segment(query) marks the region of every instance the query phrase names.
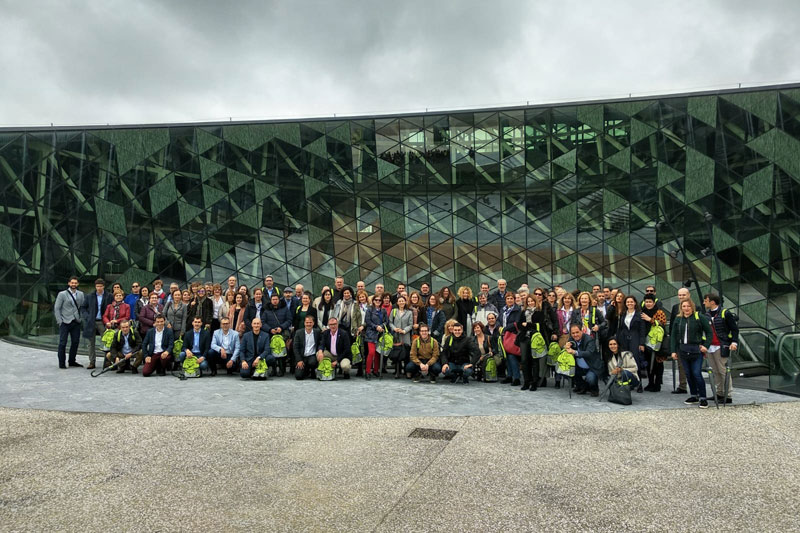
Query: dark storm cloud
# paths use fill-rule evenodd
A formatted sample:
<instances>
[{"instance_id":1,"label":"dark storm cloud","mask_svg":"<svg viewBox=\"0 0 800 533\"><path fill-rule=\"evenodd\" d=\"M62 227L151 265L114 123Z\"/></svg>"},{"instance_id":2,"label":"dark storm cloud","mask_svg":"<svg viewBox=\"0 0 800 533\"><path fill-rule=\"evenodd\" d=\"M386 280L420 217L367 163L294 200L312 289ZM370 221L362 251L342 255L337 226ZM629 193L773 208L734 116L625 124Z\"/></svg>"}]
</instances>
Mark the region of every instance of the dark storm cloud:
<instances>
[{"instance_id":1,"label":"dark storm cloud","mask_svg":"<svg viewBox=\"0 0 800 533\"><path fill-rule=\"evenodd\" d=\"M800 80L798 61L800 3L787 0L755 3L740 1L643 3L631 1L604 2L420 1L235 2L197 1L18 2L0 0L0 28L5 44L0 49L0 124L153 122L234 118L258 118L405 111L615 96L629 93L665 92L732 84Z\"/></svg>"}]
</instances>

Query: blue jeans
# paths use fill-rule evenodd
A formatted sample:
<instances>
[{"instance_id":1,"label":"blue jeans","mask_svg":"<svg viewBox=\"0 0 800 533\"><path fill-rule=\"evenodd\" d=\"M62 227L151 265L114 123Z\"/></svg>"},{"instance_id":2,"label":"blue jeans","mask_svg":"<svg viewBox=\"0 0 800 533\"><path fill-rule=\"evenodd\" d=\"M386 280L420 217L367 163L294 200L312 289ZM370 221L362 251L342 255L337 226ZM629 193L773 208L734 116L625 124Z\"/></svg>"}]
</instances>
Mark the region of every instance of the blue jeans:
<instances>
[{"instance_id":1,"label":"blue jeans","mask_svg":"<svg viewBox=\"0 0 800 533\"><path fill-rule=\"evenodd\" d=\"M405 372L410 374L413 376L421 372L420 370L420 366L412 362L408 362L405 367ZM441 364L437 362L429 366L428 375L433 377L437 377L441 372Z\"/></svg>"},{"instance_id":2,"label":"blue jeans","mask_svg":"<svg viewBox=\"0 0 800 533\"><path fill-rule=\"evenodd\" d=\"M80 340L81 330L81 324L76 321L69 323L63 323L59 325L58 361L60 366L64 366L67 362L66 355L66 346L68 337L70 341L69 356L68 362L76 362L76 356Z\"/></svg>"},{"instance_id":3,"label":"blue jeans","mask_svg":"<svg viewBox=\"0 0 800 533\"><path fill-rule=\"evenodd\" d=\"M513 355L511 354L507 354L507 362L508 372L511 378L515 380L520 380L520 356Z\"/></svg>"},{"instance_id":4,"label":"blue jeans","mask_svg":"<svg viewBox=\"0 0 800 533\"><path fill-rule=\"evenodd\" d=\"M693 354L686 352L680 352L679 357L686 373L688 383L690 388L690 392L692 396L702 399L706 399L706 388L704 379L702 375L703 358L702 354Z\"/></svg>"},{"instance_id":5,"label":"blue jeans","mask_svg":"<svg viewBox=\"0 0 800 533\"><path fill-rule=\"evenodd\" d=\"M579 388L584 385L591 390L598 390L598 376L592 369L586 369L576 366L575 371L575 382L577 387Z\"/></svg>"},{"instance_id":6,"label":"blue jeans","mask_svg":"<svg viewBox=\"0 0 800 533\"><path fill-rule=\"evenodd\" d=\"M209 370L209 354L207 354L203 362L199 364L199 368L203 371ZM177 361L182 364L185 360L186 356L185 350L180 350L182 351L178 354ZM199 358L203 355L198 352L192 352L194 356Z\"/></svg>"},{"instance_id":7,"label":"blue jeans","mask_svg":"<svg viewBox=\"0 0 800 533\"><path fill-rule=\"evenodd\" d=\"M445 374L445 377L453 379L459 376L463 376L466 380L472 375L474 366L464 370L464 364L457 364L451 363L447 365L449 366L448 370Z\"/></svg>"}]
</instances>

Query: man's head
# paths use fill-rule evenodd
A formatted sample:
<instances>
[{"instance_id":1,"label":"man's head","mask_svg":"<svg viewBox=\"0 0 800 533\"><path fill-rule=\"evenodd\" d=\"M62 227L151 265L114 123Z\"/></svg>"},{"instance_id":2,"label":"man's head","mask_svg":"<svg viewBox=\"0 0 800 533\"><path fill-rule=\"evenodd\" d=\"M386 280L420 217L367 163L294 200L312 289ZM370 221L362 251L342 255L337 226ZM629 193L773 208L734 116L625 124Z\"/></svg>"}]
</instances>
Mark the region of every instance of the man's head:
<instances>
[{"instance_id":1,"label":"man's head","mask_svg":"<svg viewBox=\"0 0 800 533\"><path fill-rule=\"evenodd\" d=\"M403 292L403 290L404 292L406 287L404 283L398 283L397 286L396 294L399 294Z\"/></svg>"},{"instance_id":2,"label":"man's head","mask_svg":"<svg viewBox=\"0 0 800 533\"><path fill-rule=\"evenodd\" d=\"M260 332L262 324L260 318L254 318L251 323L251 328L254 335L258 335Z\"/></svg>"},{"instance_id":3,"label":"man's head","mask_svg":"<svg viewBox=\"0 0 800 533\"><path fill-rule=\"evenodd\" d=\"M653 309L655 306L655 296L649 293L646 293L643 299L643 302L645 309Z\"/></svg>"},{"instance_id":4,"label":"man's head","mask_svg":"<svg viewBox=\"0 0 800 533\"><path fill-rule=\"evenodd\" d=\"M480 284L480 292L483 293L488 293L489 291L489 284L486 282L484 282Z\"/></svg>"},{"instance_id":5,"label":"man's head","mask_svg":"<svg viewBox=\"0 0 800 533\"><path fill-rule=\"evenodd\" d=\"M127 336L130 333L131 329L130 321L129 320L125 320L120 323L120 329L123 335Z\"/></svg>"},{"instance_id":6,"label":"man's head","mask_svg":"<svg viewBox=\"0 0 800 533\"><path fill-rule=\"evenodd\" d=\"M430 284L426 282L423 282L421 286L421 293L424 294L429 294L431 290Z\"/></svg>"},{"instance_id":7,"label":"man's head","mask_svg":"<svg viewBox=\"0 0 800 533\"><path fill-rule=\"evenodd\" d=\"M423 323L419 325L419 334L422 341L427 341L429 338L430 334L428 325Z\"/></svg>"},{"instance_id":8,"label":"man's head","mask_svg":"<svg viewBox=\"0 0 800 533\"><path fill-rule=\"evenodd\" d=\"M683 287L678 290L678 291L677 295L680 302L690 299L690 292L688 288Z\"/></svg>"},{"instance_id":9,"label":"man's head","mask_svg":"<svg viewBox=\"0 0 800 533\"><path fill-rule=\"evenodd\" d=\"M592 294L593 294L596 299L601 291L601 286L597 284L596 284L592 286Z\"/></svg>"},{"instance_id":10,"label":"man's head","mask_svg":"<svg viewBox=\"0 0 800 533\"><path fill-rule=\"evenodd\" d=\"M155 316L154 321L154 325L157 331L162 331L164 327L165 323L165 319L163 314L160 313Z\"/></svg>"},{"instance_id":11,"label":"man's head","mask_svg":"<svg viewBox=\"0 0 800 533\"><path fill-rule=\"evenodd\" d=\"M577 342L579 342L581 339L583 335L582 329L579 325L573 324L570 328L570 335L573 340Z\"/></svg>"},{"instance_id":12,"label":"man's head","mask_svg":"<svg viewBox=\"0 0 800 533\"><path fill-rule=\"evenodd\" d=\"M505 291L507 286L507 283L505 279L500 279L497 281L497 285L498 289L501 293Z\"/></svg>"},{"instance_id":13,"label":"man's head","mask_svg":"<svg viewBox=\"0 0 800 533\"><path fill-rule=\"evenodd\" d=\"M485 291L481 291L478 296L478 299L481 306L483 306L487 304L488 299L487 294Z\"/></svg>"},{"instance_id":14,"label":"man's head","mask_svg":"<svg viewBox=\"0 0 800 533\"><path fill-rule=\"evenodd\" d=\"M377 294L381 294L384 292L385 288L383 284L382 284L379 283L375 285L375 293Z\"/></svg>"},{"instance_id":15,"label":"man's head","mask_svg":"<svg viewBox=\"0 0 800 533\"><path fill-rule=\"evenodd\" d=\"M77 276L73 276L69 279L68 283L68 287L73 290L77 290L79 283Z\"/></svg>"},{"instance_id":16,"label":"man's head","mask_svg":"<svg viewBox=\"0 0 800 533\"><path fill-rule=\"evenodd\" d=\"M645 289L645 293L655 295L656 293L656 289L654 285L647 285Z\"/></svg>"},{"instance_id":17,"label":"man's head","mask_svg":"<svg viewBox=\"0 0 800 533\"><path fill-rule=\"evenodd\" d=\"M278 296L277 292L273 292L272 296L270 298L270 302L273 307L277 307L279 305L280 299L279 294Z\"/></svg>"},{"instance_id":18,"label":"man's head","mask_svg":"<svg viewBox=\"0 0 800 533\"><path fill-rule=\"evenodd\" d=\"M309 332L313 329L314 323L314 318L311 316L307 315L304 320L304 324L305 330Z\"/></svg>"},{"instance_id":19,"label":"man's head","mask_svg":"<svg viewBox=\"0 0 800 533\"><path fill-rule=\"evenodd\" d=\"M194 331L199 331L202 327L202 320L200 317L196 317L192 320L192 324Z\"/></svg>"},{"instance_id":20,"label":"man's head","mask_svg":"<svg viewBox=\"0 0 800 533\"><path fill-rule=\"evenodd\" d=\"M222 317L220 320L220 325L223 332L223 333L227 334L228 331L230 327L230 321L228 317Z\"/></svg>"},{"instance_id":21,"label":"man's head","mask_svg":"<svg viewBox=\"0 0 800 533\"><path fill-rule=\"evenodd\" d=\"M271 275L267 275L264 279L265 285L266 288L271 290L273 286L274 282L273 278Z\"/></svg>"},{"instance_id":22,"label":"man's head","mask_svg":"<svg viewBox=\"0 0 800 533\"><path fill-rule=\"evenodd\" d=\"M606 301L611 301L612 299L611 291L610 287L605 287L603 290L603 296Z\"/></svg>"},{"instance_id":23,"label":"man's head","mask_svg":"<svg viewBox=\"0 0 800 533\"><path fill-rule=\"evenodd\" d=\"M328 320L328 327L331 333L332 334L336 334L338 329L338 321L336 318L332 317Z\"/></svg>"},{"instance_id":24,"label":"man's head","mask_svg":"<svg viewBox=\"0 0 800 533\"><path fill-rule=\"evenodd\" d=\"M335 278L335 282L334 284L337 291L341 291L343 289L344 285L344 281L343 277L340 276Z\"/></svg>"},{"instance_id":25,"label":"man's head","mask_svg":"<svg viewBox=\"0 0 800 533\"><path fill-rule=\"evenodd\" d=\"M97 280L96 278L95 284L96 292L101 295L104 291L105 283L103 279L102 278L98 278Z\"/></svg>"},{"instance_id":26,"label":"man's head","mask_svg":"<svg viewBox=\"0 0 800 533\"><path fill-rule=\"evenodd\" d=\"M236 276L230 275L227 281L227 284L229 288L235 290L237 282Z\"/></svg>"},{"instance_id":27,"label":"man's head","mask_svg":"<svg viewBox=\"0 0 800 533\"><path fill-rule=\"evenodd\" d=\"M362 281L358 281L356 285L356 292L362 291L366 291L366 286L364 282Z\"/></svg>"},{"instance_id":28,"label":"man's head","mask_svg":"<svg viewBox=\"0 0 800 533\"><path fill-rule=\"evenodd\" d=\"M720 297L715 293L710 293L705 295L703 303L705 308L709 310L716 309L720 304Z\"/></svg>"},{"instance_id":29,"label":"man's head","mask_svg":"<svg viewBox=\"0 0 800 533\"><path fill-rule=\"evenodd\" d=\"M295 287L295 296L299 298L301 298L304 292L304 288L302 284L297 284Z\"/></svg>"},{"instance_id":30,"label":"man's head","mask_svg":"<svg viewBox=\"0 0 800 533\"><path fill-rule=\"evenodd\" d=\"M283 292L284 298L285 300L290 301L293 296L294 292L292 288L290 287L286 287Z\"/></svg>"},{"instance_id":31,"label":"man's head","mask_svg":"<svg viewBox=\"0 0 800 533\"><path fill-rule=\"evenodd\" d=\"M487 315L487 323L489 327L494 327L496 323L497 318L495 314L493 312L489 312Z\"/></svg>"},{"instance_id":32,"label":"man's head","mask_svg":"<svg viewBox=\"0 0 800 533\"><path fill-rule=\"evenodd\" d=\"M453 334L455 338L459 338L463 335L464 331L463 327L460 323L456 322L452 327Z\"/></svg>"},{"instance_id":33,"label":"man's head","mask_svg":"<svg viewBox=\"0 0 800 533\"><path fill-rule=\"evenodd\" d=\"M131 293L134 294L138 295L140 292L140 283L136 282L133 282L131 286Z\"/></svg>"}]
</instances>

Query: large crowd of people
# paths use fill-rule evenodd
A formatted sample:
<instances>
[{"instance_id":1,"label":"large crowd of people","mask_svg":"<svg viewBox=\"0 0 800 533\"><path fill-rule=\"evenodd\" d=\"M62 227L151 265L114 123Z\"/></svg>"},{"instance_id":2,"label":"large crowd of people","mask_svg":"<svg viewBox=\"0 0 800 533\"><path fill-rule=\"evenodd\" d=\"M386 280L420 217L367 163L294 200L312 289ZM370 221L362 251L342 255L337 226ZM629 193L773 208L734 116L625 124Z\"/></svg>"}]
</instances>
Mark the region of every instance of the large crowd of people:
<instances>
[{"instance_id":1,"label":"large crowd of people","mask_svg":"<svg viewBox=\"0 0 800 533\"><path fill-rule=\"evenodd\" d=\"M673 394L689 394L684 403L708 407L706 387L702 372L704 359L720 379L713 391L719 401L731 401L732 385L725 366L731 351L738 349L737 315L723 308L718 294L705 294L702 312L685 287L678 291L678 301L668 315L651 284L640 299L617 289L595 285L591 291L568 291L560 286L547 289L522 286L513 292L501 278L493 289L485 282L475 292L469 287L435 289L425 282L415 291L400 283L392 293L379 283L368 293L363 281L350 288L340 276L316 296L299 285L281 290L268 275L262 286L252 289L231 276L224 284L195 282L185 289L173 282L166 291L160 279L150 286L132 282L128 292L117 282L108 291L104 279L96 279L94 293L78 291L79 280L74 276L58 295L53 309L59 328L58 367L82 367L75 359L81 334L89 341L89 370L98 365L97 337L101 338L102 365L145 376L164 375L188 363L200 374L215 376L219 371L252 379L292 375L298 380L360 377L375 378L387 373L398 379L435 382L441 378L466 385L474 380L507 384L526 392L549 386L560 388L564 380L540 346L559 349L575 357L574 375L569 384L579 394L599 395L599 384L612 376L624 377L637 393L661 391L665 360L678 360L679 378Z\"/></svg>"}]
</instances>

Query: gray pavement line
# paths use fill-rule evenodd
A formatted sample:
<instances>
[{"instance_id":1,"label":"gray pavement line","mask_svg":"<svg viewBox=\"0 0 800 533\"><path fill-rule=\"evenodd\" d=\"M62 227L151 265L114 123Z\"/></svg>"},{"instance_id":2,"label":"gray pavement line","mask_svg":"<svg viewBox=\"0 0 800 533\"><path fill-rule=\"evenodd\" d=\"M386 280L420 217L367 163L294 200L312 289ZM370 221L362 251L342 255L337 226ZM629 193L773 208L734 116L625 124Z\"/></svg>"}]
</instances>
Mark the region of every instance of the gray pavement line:
<instances>
[{"instance_id":1,"label":"gray pavement line","mask_svg":"<svg viewBox=\"0 0 800 533\"><path fill-rule=\"evenodd\" d=\"M403 500L406 495L417 483L421 477L438 458L449 445L452 440L447 440L437 453L433 456L429 462L406 488L402 494L397 498L394 504L382 517L380 521L372 530L373 532L378 530L379 527L384 523L386 519L399 505ZM459 426L457 431L461 431L468 421L469 417L464 417L461 425Z\"/></svg>"}]
</instances>

